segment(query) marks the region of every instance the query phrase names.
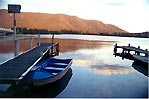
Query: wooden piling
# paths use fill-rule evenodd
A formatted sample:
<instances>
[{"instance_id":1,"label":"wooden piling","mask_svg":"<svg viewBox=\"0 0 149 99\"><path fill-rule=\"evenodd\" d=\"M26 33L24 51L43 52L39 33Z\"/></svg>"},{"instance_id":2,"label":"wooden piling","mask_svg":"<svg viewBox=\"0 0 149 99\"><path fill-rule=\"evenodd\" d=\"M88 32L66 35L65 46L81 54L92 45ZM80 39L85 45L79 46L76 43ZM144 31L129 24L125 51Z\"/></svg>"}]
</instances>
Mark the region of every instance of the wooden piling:
<instances>
[{"instance_id":1,"label":"wooden piling","mask_svg":"<svg viewBox=\"0 0 149 99\"><path fill-rule=\"evenodd\" d=\"M33 37L30 37L29 40L29 47L31 50L33 42Z\"/></svg>"}]
</instances>

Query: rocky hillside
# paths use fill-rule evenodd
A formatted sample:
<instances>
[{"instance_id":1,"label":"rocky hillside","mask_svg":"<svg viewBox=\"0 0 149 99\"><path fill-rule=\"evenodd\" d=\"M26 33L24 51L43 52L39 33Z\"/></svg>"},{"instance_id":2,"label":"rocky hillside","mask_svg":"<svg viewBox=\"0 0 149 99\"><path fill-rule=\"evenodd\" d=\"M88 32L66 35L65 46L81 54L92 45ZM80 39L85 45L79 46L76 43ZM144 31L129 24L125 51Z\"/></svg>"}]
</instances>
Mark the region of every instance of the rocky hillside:
<instances>
[{"instance_id":1,"label":"rocky hillside","mask_svg":"<svg viewBox=\"0 0 149 99\"><path fill-rule=\"evenodd\" d=\"M22 12L23 13L16 14L17 26L18 27L30 29L43 29L51 31L57 31L66 30L77 31L83 33L91 33L95 34L100 33L104 33L123 32L127 32L115 26L110 24L104 24L103 22L95 20L87 20L79 18L75 16L71 16L63 14L52 14L40 13ZM8 11L3 9L0 9L0 28L9 28L13 27L13 14L8 13Z\"/></svg>"}]
</instances>

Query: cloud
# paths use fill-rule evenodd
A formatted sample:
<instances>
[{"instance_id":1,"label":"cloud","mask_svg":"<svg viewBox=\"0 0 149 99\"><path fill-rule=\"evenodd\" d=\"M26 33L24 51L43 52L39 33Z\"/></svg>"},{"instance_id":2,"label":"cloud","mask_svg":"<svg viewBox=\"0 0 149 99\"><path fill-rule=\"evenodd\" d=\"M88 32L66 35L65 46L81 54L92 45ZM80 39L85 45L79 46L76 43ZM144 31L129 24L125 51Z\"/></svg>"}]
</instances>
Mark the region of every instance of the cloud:
<instances>
[{"instance_id":1,"label":"cloud","mask_svg":"<svg viewBox=\"0 0 149 99\"><path fill-rule=\"evenodd\" d=\"M1 9L5 8L5 4L7 4L7 1L5 0L1 0L0 3L0 7Z\"/></svg>"},{"instance_id":2,"label":"cloud","mask_svg":"<svg viewBox=\"0 0 149 99\"><path fill-rule=\"evenodd\" d=\"M127 4L123 3L111 2L106 4L109 4L107 5L118 6L125 6Z\"/></svg>"}]
</instances>

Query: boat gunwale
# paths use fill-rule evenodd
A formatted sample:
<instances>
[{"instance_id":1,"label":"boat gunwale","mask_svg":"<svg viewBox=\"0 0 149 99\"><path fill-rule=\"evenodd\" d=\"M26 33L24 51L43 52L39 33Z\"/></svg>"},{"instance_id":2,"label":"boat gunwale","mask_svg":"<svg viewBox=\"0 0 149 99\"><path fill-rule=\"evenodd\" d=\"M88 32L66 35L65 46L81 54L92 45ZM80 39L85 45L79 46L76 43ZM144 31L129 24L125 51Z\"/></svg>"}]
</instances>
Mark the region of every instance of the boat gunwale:
<instances>
[{"instance_id":1,"label":"boat gunwale","mask_svg":"<svg viewBox=\"0 0 149 99\"><path fill-rule=\"evenodd\" d=\"M42 85L45 85L42 83L41 85L40 82L42 82L42 81L47 81L48 80L49 83L51 83L54 82L60 79L66 74L72 63L72 58L71 60L64 70L61 70L61 72L57 73L52 76L46 78L42 78L42 79L36 79L36 80L32 80L34 84L35 83L34 85L36 86L42 86ZM59 77L58 79L57 77ZM55 78L56 80L54 80ZM49 82L50 79L50 82ZM41 81L41 80L43 80ZM56 78L57 78L57 79Z\"/></svg>"}]
</instances>

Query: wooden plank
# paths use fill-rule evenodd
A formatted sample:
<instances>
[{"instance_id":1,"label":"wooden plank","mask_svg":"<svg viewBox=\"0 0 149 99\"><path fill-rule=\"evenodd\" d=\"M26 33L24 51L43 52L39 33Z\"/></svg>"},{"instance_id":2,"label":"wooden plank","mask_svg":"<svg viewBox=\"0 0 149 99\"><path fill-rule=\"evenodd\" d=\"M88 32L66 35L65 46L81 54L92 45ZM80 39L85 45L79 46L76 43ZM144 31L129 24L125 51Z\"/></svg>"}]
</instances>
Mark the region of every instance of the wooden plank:
<instances>
[{"instance_id":1,"label":"wooden plank","mask_svg":"<svg viewBox=\"0 0 149 99\"><path fill-rule=\"evenodd\" d=\"M147 53L149 53L148 51L144 50L131 46L123 46L123 48L131 51L134 51L146 54Z\"/></svg>"},{"instance_id":2,"label":"wooden plank","mask_svg":"<svg viewBox=\"0 0 149 99\"><path fill-rule=\"evenodd\" d=\"M149 62L149 58L144 56L136 55L134 53L133 57L134 59L142 62L147 63Z\"/></svg>"},{"instance_id":3,"label":"wooden plank","mask_svg":"<svg viewBox=\"0 0 149 99\"><path fill-rule=\"evenodd\" d=\"M6 79L4 80L9 79L9 80L12 79L18 79L22 76L24 76L28 73L26 72L29 71L29 68L34 65L36 65L33 63L37 62L38 59L42 57L41 54L42 53L46 52L48 50L49 46L53 45L50 43L44 43L40 45L35 47L35 48L32 49L27 52L20 55L11 60L8 61L0 65L0 80Z\"/></svg>"}]
</instances>

